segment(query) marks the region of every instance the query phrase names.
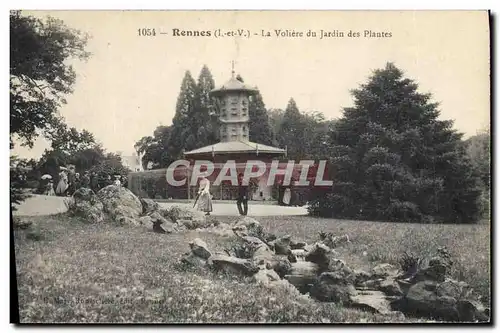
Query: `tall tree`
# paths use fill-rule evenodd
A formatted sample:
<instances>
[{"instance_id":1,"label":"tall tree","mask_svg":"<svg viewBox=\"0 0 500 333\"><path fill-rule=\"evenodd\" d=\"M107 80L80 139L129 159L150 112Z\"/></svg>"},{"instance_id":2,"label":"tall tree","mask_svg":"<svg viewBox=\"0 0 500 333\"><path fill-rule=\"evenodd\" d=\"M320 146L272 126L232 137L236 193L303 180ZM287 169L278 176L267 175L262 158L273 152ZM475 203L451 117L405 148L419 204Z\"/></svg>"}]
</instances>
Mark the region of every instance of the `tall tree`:
<instances>
[{"instance_id":1,"label":"tall tree","mask_svg":"<svg viewBox=\"0 0 500 333\"><path fill-rule=\"evenodd\" d=\"M250 141L267 145L274 145L274 137L268 114L261 94L258 92L257 94L251 97L249 105L249 137Z\"/></svg>"},{"instance_id":2,"label":"tall tree","mask_svg":"<svg viewBox=\"0 0 500 333\"><path fill-rule=\"evenodd\" d=\"M195 136L198 144L196 145L206 145L216 143L218 138L218 129L216 117L212 116L212 108L213 102L210 93L216 86L211 73L207 66L204 65L199 75L196 88L195 107L195 120L193 124L193 132L197 132Z\"/></svg>"},{"instance_id":3,"label":"tall tree","mask_svg":"<svg viewBox=\"0 0 500 333\"><path fill-rule=\"evenodd\" d=\"M343 117L337 123L331 137L333 146L331 158L335 179L331 192L318 198L310 205L310 213L318 215L379 220L460 223L476 222L479 215L479 200L478 178L467 157L461 134L452 129L453 122L438 120L439 114L438 105L430 101L432 95L417 93L417 83L403 77L403 72L389 62L384 69L376 70L367 83L352 92L354 99L354 107L344 109Z\"/></svg>"},{"instance_id":4,"label":"tall tree","mask_svg":"<svg viewBox=\"0 0 500 333\"><path fill-rule=\"evenodd\" d=\"M173 118L172 131L168 146L171 153L170 155L175 159L181 157L183 149L190 150L196 148L196 138L197 130L194 130L193 121L195 118L195 103L197 87L195 82L190 72L186 71L185 75L182 82L180 92L177 100L175 117Z\"/></svg>"},{"instance_id":5,"label":"tall tree","mask_svg":"<svg viewBox=\"0 0 500 333\"><path fill-rule=\"evenodd\" d=\"M90 54L85 49L88 37L76 30L66 27L62 21L49 17L45 21L29 16L23 16L20 11L12 11L10 16L10 139L12 148L16 137L25 145L32 147L39 132L43 133L57 125L58 121L57 113L60 106L66 103L65 96L71 93L76 76L72 67L68 63L68 59L75 58L83 60L88 58Z\"/></svg>"},{"instance_id":6,"label":"tall tree","mask_svg":"<svg viewBox=\"0 0 500 333\"><path fill-rule=\"evenodd\" d=\"M304 139L305 121L296 104L296 103L292 97L288 103L287 107L285 111L278 136L278 141L281 146L286 146L287 148L289 158L297 160L303 159L306 155L306 149L304 146Z\"/></svg>"}]
</instances>

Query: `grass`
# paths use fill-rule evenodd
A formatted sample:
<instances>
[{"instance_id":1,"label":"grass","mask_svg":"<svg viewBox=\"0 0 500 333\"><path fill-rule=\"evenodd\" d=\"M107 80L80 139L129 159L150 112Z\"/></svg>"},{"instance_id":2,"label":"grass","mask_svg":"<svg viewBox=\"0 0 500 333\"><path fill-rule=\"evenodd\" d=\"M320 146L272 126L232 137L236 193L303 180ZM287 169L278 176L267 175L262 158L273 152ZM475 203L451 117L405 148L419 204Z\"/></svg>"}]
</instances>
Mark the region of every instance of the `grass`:
<instances>
[{"instance_id":1,"label":"grass","mask_svg":"<svg viewBox=\"0 0 500 333\"><path fill-rule=\"evenodd\" d=\"M78 219L63 215L31 218L42 238L27 237L29 230L15 230L15 249L21 322L89 322L110 323L127 322L144 323L148 322L165 323L200 322L207 323L264 322L268 323L299 322L361 322L365 323L400 321L397 316L381 316L332 304L315 302L286 287L270 290L251 283L245 278L225 275L199 269L186 270L177 263L183 253L189 250L188 241L196 237L202 238L213 252L221 249L232 241L212 234L192 232L167 235L157 234L133 227L118 227L107 224L93 225L85 224ZM317 219L306 217L268 217L259 219L266 229L277 234L288 234L308 242L316 241L319 230L349 234L352 244L339 250L341 257L353 268L368 269L379 261L396 263L400 252L410 250L418 254L424 254L441 245L447 245L456 260L453 276L466 281L486 296L489 294L489 225L464 226L399 224ZM223 223L235 218L217 217ZM404 322L419 322L419 319L405 319Z\"/></svg>"}]
</instances>

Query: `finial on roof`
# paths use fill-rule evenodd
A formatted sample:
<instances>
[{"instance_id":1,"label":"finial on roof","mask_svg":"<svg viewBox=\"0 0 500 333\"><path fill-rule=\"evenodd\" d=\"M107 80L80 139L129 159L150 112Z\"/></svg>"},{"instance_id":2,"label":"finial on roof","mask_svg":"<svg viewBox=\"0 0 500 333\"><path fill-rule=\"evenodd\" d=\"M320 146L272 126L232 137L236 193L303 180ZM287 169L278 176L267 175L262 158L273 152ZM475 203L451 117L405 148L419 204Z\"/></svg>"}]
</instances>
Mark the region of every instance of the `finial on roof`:
<instances>
[{"instance_id":1,"label":"finial on roof","mask_svg":"<svg viewBox=\"0 0 500 333\"><path fill-rule=\"evenodd\" d=\"M233 79L235 74L234 65L234 60L230 63L232 63L232 77Z\"/></svg>"}]
</instances>

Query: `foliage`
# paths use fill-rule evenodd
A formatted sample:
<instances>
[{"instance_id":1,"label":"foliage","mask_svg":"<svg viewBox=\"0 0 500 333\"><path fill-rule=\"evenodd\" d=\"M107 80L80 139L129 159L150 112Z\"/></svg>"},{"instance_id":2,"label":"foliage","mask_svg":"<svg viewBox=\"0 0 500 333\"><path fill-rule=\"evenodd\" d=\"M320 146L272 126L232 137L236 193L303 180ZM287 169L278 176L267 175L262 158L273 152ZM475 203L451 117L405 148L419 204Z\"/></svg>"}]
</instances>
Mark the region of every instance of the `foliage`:
<instances>
[{"instance_id":1,"label":"foliage","mask_svg":"<svg viewBox=\"0 0 500 333\"><path fill-rule=\"evenodd\" d=\"M57 110L61 105L66 103L65 95L72 93L72 88L76 75L73 69L67 62L70 58L87 59L90 54L84 50L89 37L76 30L66 27L62 21L50 17L43 21L34 17L21 15L21 11L11 11L10 16L10 117L11 149L13 145L13 135L17 135L23 144L32 147L39 132L44 133L58 126L60 121L57 114Z\"/></svg>"},{"instance_id":2,"label":"foliage","mask_svg":"<svg viewBox=\"0 0 500 333\"><path fill-rule=\"evenodd\" d=\"M481 197L481 217L490 218L491 210L491 150L490 146L491 140L490 130L489 128L482 131L481 132L465 141L468 156L472 165L480 177L481 181L482 194Z\"/></svg>"},{"instance_id":3,"label":"foliage","mask_svg":"<svg viewBox=\"0 0 500 333\"><path fill-rule=\"evenodd\" d=\"M305 123L296 103L293 99L290 99L286 108L278 135L278 141L280 146L287 147L287 150L289 159L300 160L305 158L307 149L304 145L305 141L304 139Z\"/></svg>"},{"instance_id":4,"label":"foliage","mask_svg":"<svg viewBox=\"0 0 500 333\"><path fill-rule=\"evenodd\" d=\"M28 160L20 159L16 156L10 155L10 192L11 210L14 211L18 209L13 205L19 205L23 201L29 197L29 194L24 190L27 186L27 182L26 182L28 170L26 169L29 165Z\"/></svg>"},{"instance_id":5,"label":"foliage","mask_svg":"<svg viewBox=\"0 0 500 333\"><path fill-rule=\"evenodd\" d=\"M112 153L108 153L103 160L99 163L95 165L90 168L89 172L97 175L98 183L101 184L108 184L109 180L114 181L114 175L126 176L131 171L124 167L121 161L121 157L119 155Z\"/></svg>"},{"instance_id":6,"label":"foliage","mask_svg":"<svg viewBox=\"0 0 500 333\"><path fill-rule=\"evenodd\" d=\"M167 167L173 160L169 153L170 150L168 146L172 130L172 126L158 126L154 132L153 137L149 136L145 136L138 141L134 146L138 155L143 154L142 166L145 170L148 163L153 162L153 168L158 168Z\"/></svg>"},{"instance_id":7,"label":"foliage","mask_svg":"<svg viewBox=\"0 0 500 333\"><path fill-rule=\"evenodd\" d=\"M331 156L330 160L335 178L333 188L310 205L310 212L315 215L345 218L359 218L371 220L460 223L472 223L478 220L480 211L478 201L480 194L477 175L466 155L461 135L452 128L452 121L438 120L439 112L436 104L430 102L431 95L417 93L417 84L403 77L403 73L390 62L383 70L376 70L368 82L352 92L354 97L354 107L344 109L344 115L334 126L331 136Z\"/></svg>"}]
</instances>

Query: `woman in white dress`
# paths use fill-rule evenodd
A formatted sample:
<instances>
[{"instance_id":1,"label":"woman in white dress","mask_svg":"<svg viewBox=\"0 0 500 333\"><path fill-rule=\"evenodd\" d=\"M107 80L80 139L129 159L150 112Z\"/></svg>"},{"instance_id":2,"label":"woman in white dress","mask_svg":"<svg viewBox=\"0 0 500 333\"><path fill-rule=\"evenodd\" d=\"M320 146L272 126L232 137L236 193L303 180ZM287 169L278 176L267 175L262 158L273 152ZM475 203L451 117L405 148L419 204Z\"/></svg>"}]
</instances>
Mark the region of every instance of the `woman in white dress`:
<instances>
[{"instance_id":1,"label":"woman in white dress","mask_svg":"<svg viewBox=\"0 0 500 333\"><path fill-rule=\"evenodd\" d=\"M68 188L68 176L65 170L62 170L59 174L59 181L56 190L56 194L60 196L63 196Z\"/></svg>"},{"instance_id":2,"label":"woman in white dress","mask_svg":"<svg viewBox=\"0 0 500 333\"><path fill-rule=\"evenodd\" d=\"M199 186L198 194L199 196L197 204L197 209L206 213L206 215L210 215L210 213L213 209L212 204L212 200L210 192L210 184L209 180L204 177L202 177L200 181Z\"/></svg>"}]
</instances>

